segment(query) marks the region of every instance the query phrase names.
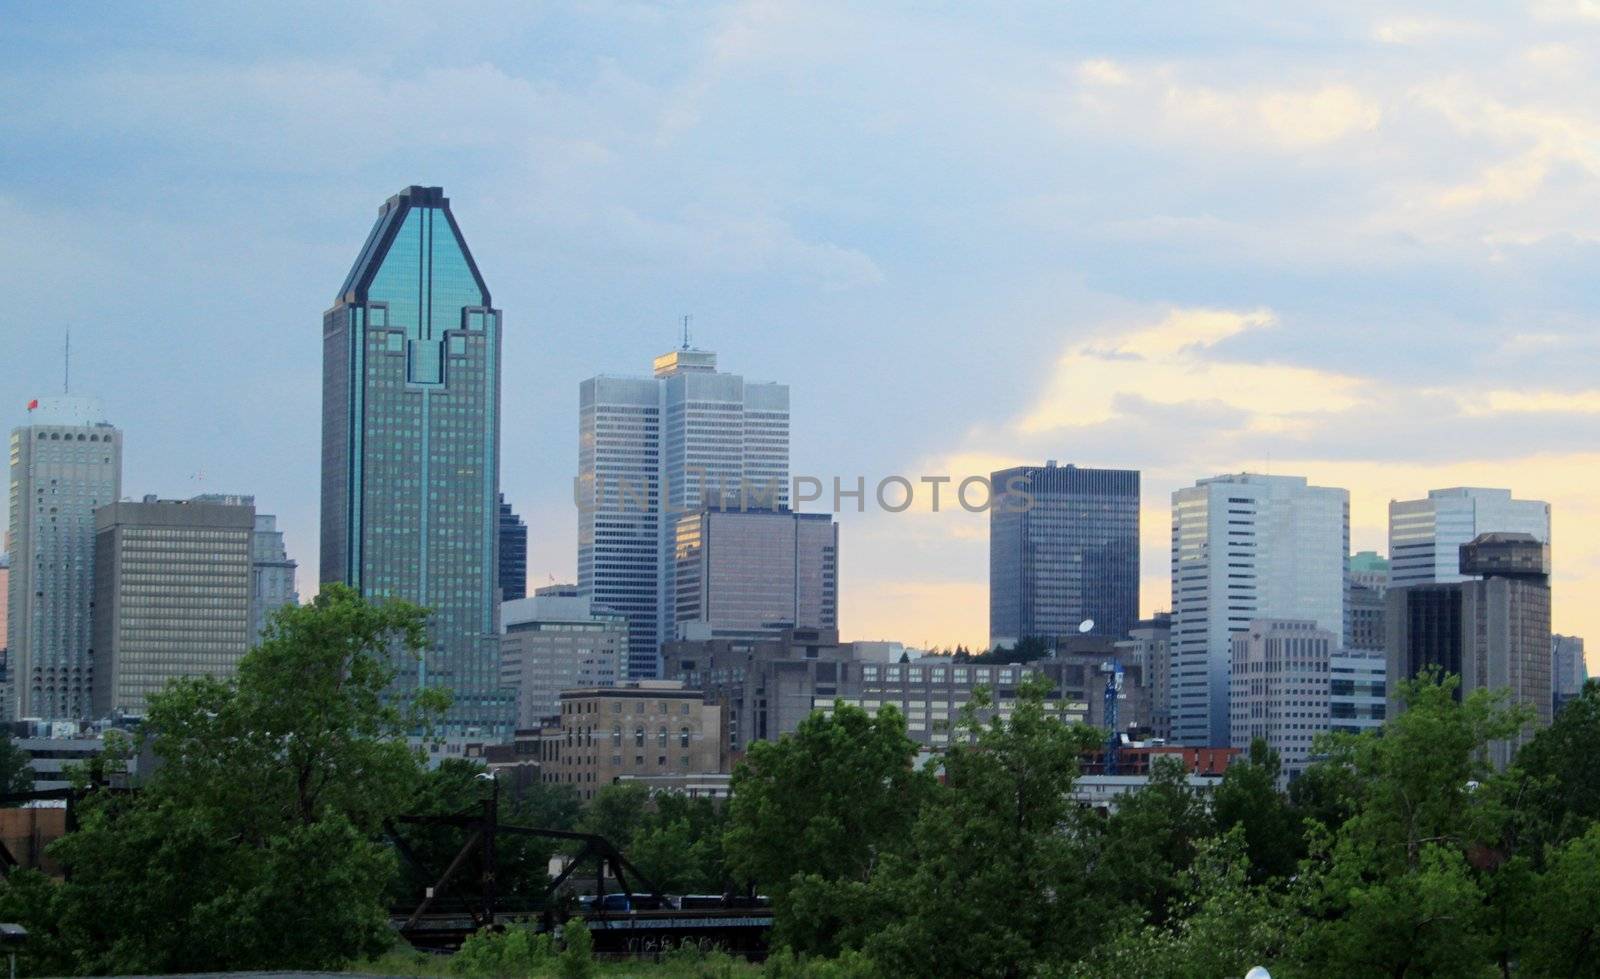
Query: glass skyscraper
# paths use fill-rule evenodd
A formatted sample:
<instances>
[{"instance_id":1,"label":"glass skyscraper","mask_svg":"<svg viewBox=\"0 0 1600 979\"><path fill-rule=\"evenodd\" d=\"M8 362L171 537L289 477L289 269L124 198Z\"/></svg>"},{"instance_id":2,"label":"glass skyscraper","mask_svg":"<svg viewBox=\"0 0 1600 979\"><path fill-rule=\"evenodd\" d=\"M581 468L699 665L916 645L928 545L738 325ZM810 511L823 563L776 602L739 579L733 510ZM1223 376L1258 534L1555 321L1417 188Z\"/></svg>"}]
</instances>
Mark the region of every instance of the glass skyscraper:
<instances>
[{"instance_id":1,"label":"glass skyscraper","mask_svg":"<svg viewBox=\"0 0 1600 979\"><path fill-rule=\"evenodd\" d=\"M1401 587L1418 584L1447 583L1469 580L1459 568L1459 548L1481 534L1492 532L1528 533L1543 543L1551 543L1550 505L1544 501L1513 499L1509 489L1457 487L1429 491L1425 500L1392 500L1389 505L1390 587Z\"/></svg>"},{"instance_id":2,"label":"glass skyscraper","mask_svg":"<svg viewBox=\"0 0 1600 979\"><path fill-rule=\"evenodd\" d=\"M498 578L502 601L514 601L527 597L527 575L528 533L526 525L501 493L499 497L498 531L499 535Z\"/></svg>"},{"instance_id":3,"label":"glass skyscraper","mask_svg":"<svg viewBox=\"0 0 1600 979\"><path fill-rule=\"evenodd\" d=\"M1122 641L1139 620L1139 542L1140 472L1059 466L1052 461L1045 466L1016 467L991 474L995 503L990 510L990 645L1010 645L1026 637L1052 638L1078 634L1080 623L1093 619L1092 634Z\"/></svg>"},{"instance_id":4,"label":"glass skyscraper","mask_svg":"<svg viewBox=\"0 0 1600 979\"><path fill-rule=\"evenodd\" d=\"M510 735L513 713L511 694L500 686L497 626L499 417L501 318L440 188L412 186L386 201L332 308L324 314L324 378L321 552L321 580L349 582L365 596L405 598L431 609L428 648L419 662L403 664L397 694L408 695L418 687L443 687L453 693L453 705L440 733L448 737Z\"/></svg>"}]
</instances>

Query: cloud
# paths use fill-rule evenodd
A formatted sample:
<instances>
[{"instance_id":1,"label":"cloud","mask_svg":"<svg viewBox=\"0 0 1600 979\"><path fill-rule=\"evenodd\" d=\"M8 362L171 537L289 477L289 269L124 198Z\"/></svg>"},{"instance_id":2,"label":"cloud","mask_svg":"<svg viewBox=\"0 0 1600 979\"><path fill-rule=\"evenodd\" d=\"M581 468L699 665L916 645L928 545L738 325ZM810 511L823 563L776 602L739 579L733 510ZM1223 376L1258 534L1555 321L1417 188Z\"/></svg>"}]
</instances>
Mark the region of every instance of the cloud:
<instances>
[{"instance_id":1,"label":"cloud","mask_svg":"<svg viewBox=\"0 0 1600 979\"><path fill-rule=\"evenodd\" d=\"M1384 19L1373 28L1373 38L1384 44L1414 46L1442 41L1484 37L1491 34L1491 30L1484 24L1426 16L1401 16Z\"/></svg>"}]
</instances>

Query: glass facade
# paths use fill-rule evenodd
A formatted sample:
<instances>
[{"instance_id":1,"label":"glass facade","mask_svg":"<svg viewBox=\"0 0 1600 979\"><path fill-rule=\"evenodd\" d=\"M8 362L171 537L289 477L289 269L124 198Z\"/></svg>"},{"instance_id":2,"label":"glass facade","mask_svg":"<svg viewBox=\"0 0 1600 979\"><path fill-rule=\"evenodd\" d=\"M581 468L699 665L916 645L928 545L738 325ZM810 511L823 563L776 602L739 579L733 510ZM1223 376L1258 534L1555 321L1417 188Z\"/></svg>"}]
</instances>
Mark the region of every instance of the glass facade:
<instances>
[{"instance_id":1,"label":"glass facade","mask_svg":"<svg viewBox=\"0 0 1600 979\"><path fill-rule=\"evenodd\" d=\"M1492 532L1528 533L1548 545L1550 541L1550 504L1537 500L1515 500L1507 489L1457 487L1430 491L1426 500L1391 501L1389 507L1390 585L1397 587L1418 584L1459 582L1469 580L1459 567L1459 548L1479 535Z\"/></svg>"},{"instance_id":2,"label":"glass facade","mask_svg":"<svg viewBox=\"0 0 1600 979\"><path fill-rule=\"evenodd\" d=\"M1057 467L1053 463L1043 467L1018 467L991 474L996 503L991 509L990 645L1032 637L1051 638L1078 634L1081 622L1093 620L1092 634L1123 640L1139 619L1139 524L1140 474L1136 471Z\"/></svg>"},{"instance_id":3,"label":"glass facade","mask_svg":"<svg viewBox=\"0 0 1600 979\"><path fill-rule=\"evenodd\" d=\"M830 514L798 514L788 511L704 509L677 519L675 532L673 625L676 638L777 638L786 628L838 629L838 529Z\"/></svg>"},{"instance_id":4,"label":"glass facade","mask_svg":"<svg viewBox=\"0 0 1600 979\"><path fill-rule=\"evenodd\" d=\"M498 532L499 536L498 579L502 601L511 601L525 598L527 594L528 535L526 526L502 493L499 497Z\"/></svg>"},{"instance_id":5,"label":"glass facade","mask_svg":"<svg viewBox=\"0 0 1600 979\"><path fill-rule=\"evenodd\" d=\"M396 693L406 697L418 687L442 686L455 698L442 732L447 737L510 735L513 712L511 695L500 685L497 631L499 410L501 319L440 189L413 186L387 201L335 304L324 316L324 403L321 579L354 584L365 596L405 598L431 609L428 649L418 662L405 664Z\"/></svg>"}]
</instances>

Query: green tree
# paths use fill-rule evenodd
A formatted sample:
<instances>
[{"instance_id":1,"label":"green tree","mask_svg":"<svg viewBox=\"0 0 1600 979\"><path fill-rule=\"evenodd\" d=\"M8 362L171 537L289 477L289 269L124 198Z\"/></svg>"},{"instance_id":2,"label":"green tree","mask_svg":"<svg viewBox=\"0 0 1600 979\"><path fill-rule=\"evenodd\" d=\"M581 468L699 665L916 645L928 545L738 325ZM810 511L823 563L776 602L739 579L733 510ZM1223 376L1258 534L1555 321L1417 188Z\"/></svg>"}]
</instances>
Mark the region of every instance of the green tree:
<instances>
[{"instance_id":1,"label":"green tree","mask_svg":"<svg viewBox=\"0 0 1600 979\"><path fill-rule=\"evenodd\" d=\"M1189 782L1183 763L1173 758L1157 758L1151 765L1148 785L1121 798L1116 812L1103 821L1096 844L1092 866L1096 888L1106 906L1133 909L1156 925L1165 925L1181 892L1183 876L1194 861L1198 842L1213 834L1213 823L1204 798Z\"/></svg>"},{"instance_id":2,"label":"green tree","mask_svg":"<svg viewBox=\"0 0 1600 979\"><path fill-rule=\"evenodd\" d=\"M1072 830L1077 810L1070 797L1081 753L1100 743L1102 736L1095 729L1062 721L1059 702L1047 699L1051 684L1042 677L1030 677L1020 685L1008 720L981 689L964 711L962 727L971 741L953 746L944 757L946 787L924 806L913 829L911 851L890 855L871 883L883 908L894 909L866 942L865 951L888 975L1023 976L1045 961L1081 946L1088 907L1081 847Z\"/></svg>"},{"instance_id":3,"label":"green tree","mask_svg":"<svg viewBox=\"0 0 1600 979\"><path fill-rule=\"evenodd\" d=\"M1558 844L1581 835L1600 818L1600 679L1587 682L1580 696L1567 703L1550 726L1539 731L1520 751L1515 762L1524 784L1524 793L1518 808L1529 816L1528 831L1534 846Z\"/></svg>"},{"instance_id":4,"label":"green tree","mask_svg":"<svg viewBox=\"0 0 1600 979\"><path fill-rule=\"evenodd\" d=\"M1574 838L1552 852L1536 887L1526 890L1525 938L1519 961L1524 975L1593 979L1600 976L1600 823L1595 823L1581 836Z\"/></svg>"},{"instance_id":5,"label":"green tree","mask_svg":"<svg viewBox=\"0 0 1600 979\"><path fill-rule=\"evenodd\" d=\"M1225 772L1212 797L1212 809L1217 831L1225 833L1236 826L1241 827L1247 851L1250 880L1256 883L1292 876L1303 851L1302 822L1277 787L1282 768L1279 756L1260 738L1252 742L1247 758L1236 760Z\"/></svg>"},{"instance_id":6,"label":"green tree","mask_svg":"<svg viewBox=\"0 0 1600 979\"><path fill-rule=\"evenodd\" d=\"M338 967L354 958L379 953L392 942L383 897L395 867L389 848L376 840L384 820L404 808L422 780L422 758L405 737L444 706L435 693L403 708L385 699L398 657L421 649L425 611L402 602L368 604L347 587L329 584L311 605L279 611L269 638L242 660L236 678L225 682L204 678L178 680L150 699L147 732L159 764L133 798L96 793L85 804L81 828L51 847L69 873L53 904L62 936L76 952L78 971L137 973Z\"/></svg>"},{"instance_id":7,"label":"green tree","mask_svg":"<svg viewBox=\"0 0 1600 979\"><path fill-rule=\"evenodd\" d=\"M564 979L588 979L597 972L593 954L593 938L583 918L573 917L563 926L561 935L563 947L558 960L558 975Z\"/></svg>"},{"instance_id":8,"label":"green tree","mask_svg":"<svg viewBox=\"0 0 1600 979\"><path fill-rule=\"evenodd\" d=\"M669 892L688 893L722 893L732 884L723 853L723 839L728 824L726 807L709 798L691 798L677 794L662 794L653 798L628 851L631 861L658 886Z\"/></svg>"},{"instance_id":9,"label":"green tree","mask_svg":"<svg viewBox=\"0 0 1600 979\"><path fill-rule=\"evenodd\" d=\"M31 768L29 756L16 745L9 732L0 732L0 794L29 792L33 790L34 773Z\"/></svg>"},{"instance_id":10,"label":"green tree","mask_svg":"<svg viewBox=\"0 0 1600 979\"><path fill-rule=\"evenodd\" d=\"M600 835L625 852L631 848L634 839L644 823L649 803L648 787L636 782L619 782L601 787L582 810L578 820L581 831Z\"/></svg>"}]
</instances>

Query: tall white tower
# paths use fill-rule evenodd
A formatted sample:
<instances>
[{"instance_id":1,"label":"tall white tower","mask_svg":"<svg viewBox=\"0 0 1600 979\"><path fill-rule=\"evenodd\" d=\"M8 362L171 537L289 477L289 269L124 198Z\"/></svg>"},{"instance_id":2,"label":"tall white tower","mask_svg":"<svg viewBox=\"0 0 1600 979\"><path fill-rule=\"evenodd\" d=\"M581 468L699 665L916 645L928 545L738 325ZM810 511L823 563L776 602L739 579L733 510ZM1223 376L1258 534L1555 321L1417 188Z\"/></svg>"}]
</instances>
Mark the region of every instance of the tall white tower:
<instances>
[{"instance_id":1,"label":"tall white tower","mask_svg":"<svg viewBox=\"0 0 1600 979\"><path fill-rule=\"evenodd\" d=\"M1426 499L1404 501L1392 500L1389 505L1390 587L1466 581L1468 577L1460 573L1459 548L1484 533L1529 533L1543 544L1551 544L1550 505L1545 501L1513 499L1509 489L1456 487L1429 491Z\"/></svg>"}]
</instances>

